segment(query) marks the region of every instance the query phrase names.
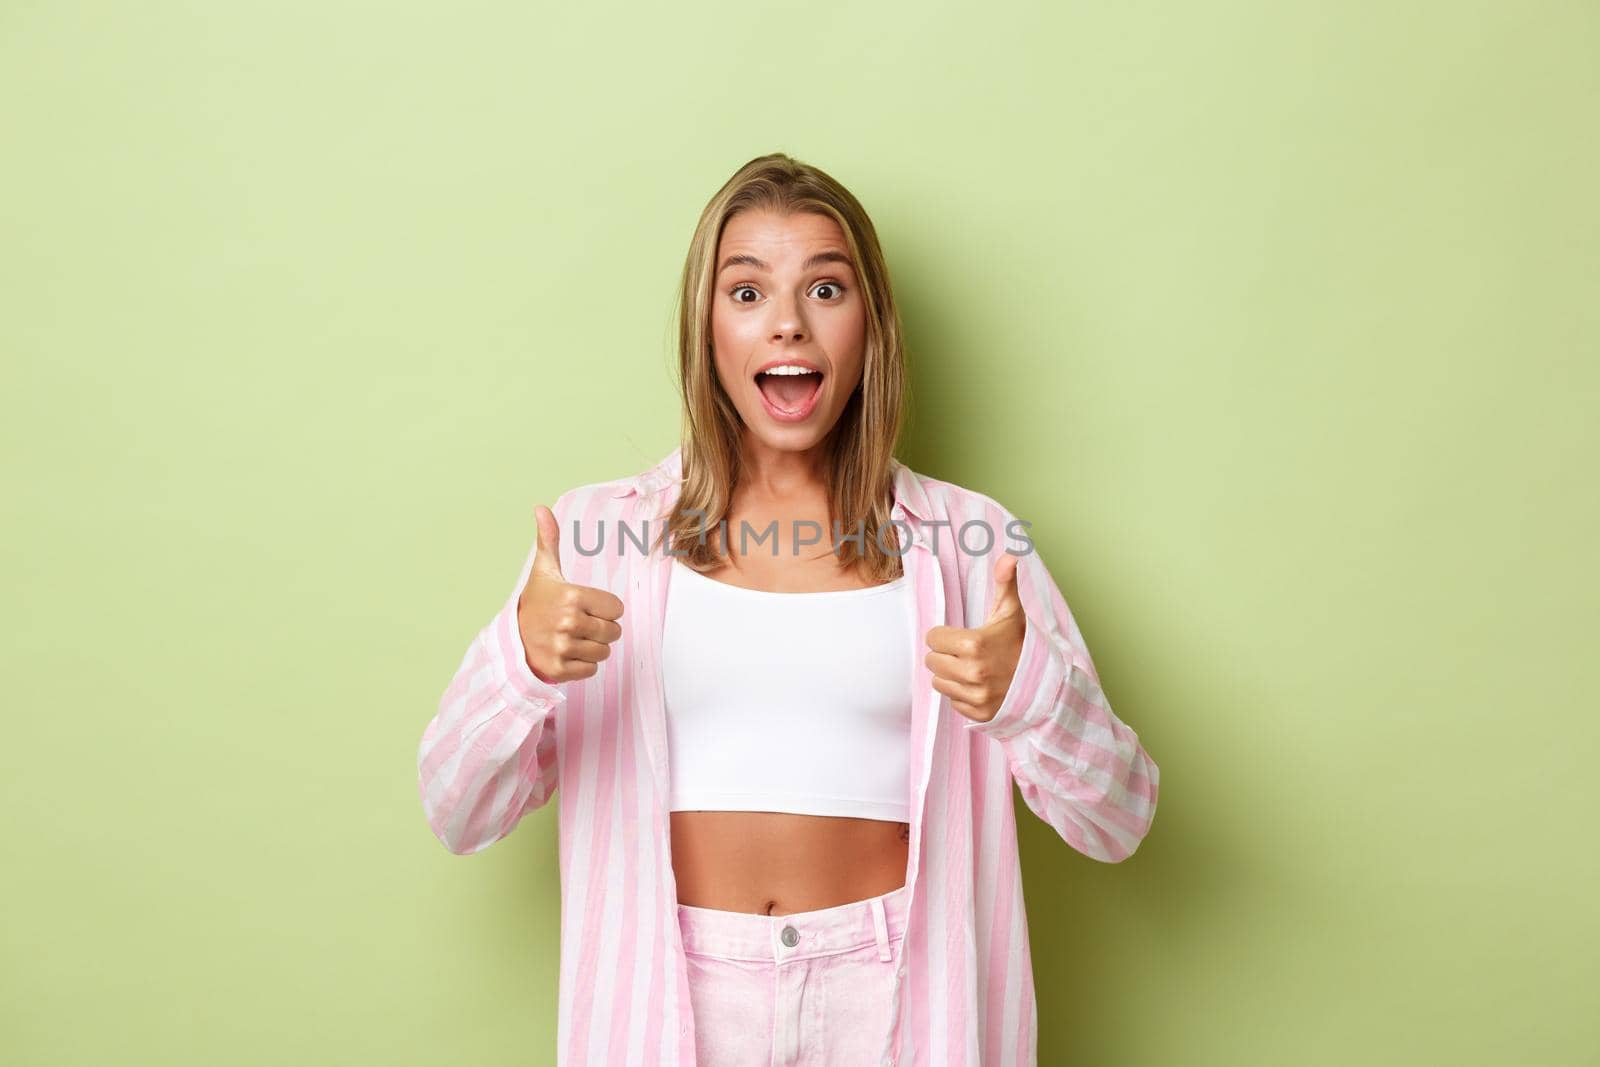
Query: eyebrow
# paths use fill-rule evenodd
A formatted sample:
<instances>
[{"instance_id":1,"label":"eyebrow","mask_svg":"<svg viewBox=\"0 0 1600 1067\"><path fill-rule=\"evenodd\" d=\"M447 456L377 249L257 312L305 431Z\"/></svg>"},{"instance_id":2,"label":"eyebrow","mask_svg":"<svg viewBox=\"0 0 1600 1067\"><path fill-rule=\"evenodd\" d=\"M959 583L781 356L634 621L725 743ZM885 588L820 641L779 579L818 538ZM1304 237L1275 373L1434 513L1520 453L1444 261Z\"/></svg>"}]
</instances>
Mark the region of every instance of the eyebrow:
<instances>
[{"instance_id":1,"label":"eyebrow","mask_svg":"<svg viewBox=\"0 0 1600 1067\"><path fill-rule=\"evenodd\" d=\"M844 253L833 249L814 254L802 264L801 271L807 271L823 263L836 262L853 267L852 260ZM770 273L771 267L765 262L750 254L734 254L724 260L718 269L718 275L730 267L738 265L748 266Z\"/></svg>"}]
</instances>

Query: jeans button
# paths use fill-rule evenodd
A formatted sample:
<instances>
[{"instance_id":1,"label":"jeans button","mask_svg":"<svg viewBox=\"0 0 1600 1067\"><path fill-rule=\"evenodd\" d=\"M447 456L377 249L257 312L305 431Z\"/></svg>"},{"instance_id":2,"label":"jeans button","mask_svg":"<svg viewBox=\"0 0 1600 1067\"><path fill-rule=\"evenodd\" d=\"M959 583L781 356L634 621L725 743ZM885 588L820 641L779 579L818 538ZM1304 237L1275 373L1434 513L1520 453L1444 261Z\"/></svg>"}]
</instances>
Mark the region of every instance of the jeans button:
<instances>
[{"instance_id":1,"label":"jeans button","mask_svg":"<svg viewBox=\"0 0 1600 1067\"><path fill-rule=\"evenodd\" d=\"M797 945L799 938L797 930L791 925L786 925L781 932L781 940L784 945L791 948Z\"/></svg>"}]
</instances>

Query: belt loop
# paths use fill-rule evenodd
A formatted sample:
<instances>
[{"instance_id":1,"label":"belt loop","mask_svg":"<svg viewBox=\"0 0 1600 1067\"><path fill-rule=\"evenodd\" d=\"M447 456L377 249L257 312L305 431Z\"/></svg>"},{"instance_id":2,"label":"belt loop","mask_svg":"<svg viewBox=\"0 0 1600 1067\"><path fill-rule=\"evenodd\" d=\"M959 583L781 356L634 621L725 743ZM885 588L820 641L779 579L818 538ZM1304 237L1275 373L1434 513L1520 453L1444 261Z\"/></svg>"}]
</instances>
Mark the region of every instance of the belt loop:
<instances>
[{"instance_id":1,"label":"belt loop","mask_svg":"<svg viewBox=\"0 0 1600 1067\"><path fill-rule=\"evenodd\" d=\"M880 960L887 961L893 959L889 944L887 925L884 907L881 897L874 896L869 901L871 907L878 948L878 956Z\"/></svg>"}]
</instances>

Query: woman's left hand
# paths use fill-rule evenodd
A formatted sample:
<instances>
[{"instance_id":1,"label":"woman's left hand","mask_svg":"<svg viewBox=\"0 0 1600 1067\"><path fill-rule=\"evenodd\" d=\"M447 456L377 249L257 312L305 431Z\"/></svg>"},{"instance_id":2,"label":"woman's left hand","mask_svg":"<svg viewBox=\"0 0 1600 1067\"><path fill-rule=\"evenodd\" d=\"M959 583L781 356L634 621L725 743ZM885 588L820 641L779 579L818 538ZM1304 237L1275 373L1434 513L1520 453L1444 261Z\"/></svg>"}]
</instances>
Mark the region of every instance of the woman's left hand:
<instances>
[{"instance_id":1,"label":"woman's left hand","mask_svg":"<svg viewBox=\"0 0 1600 1067\"><path fill-rule=\"evenodd\" d=\"M1017 588L1017 557L1004 551L994 567L996 598L987 622L979 628L961 628L942 625L931 628L925 638L930 650L923 659L934 675L934 689L950 697L953 708L970 719L985 723L994 717L1011 685L1019 661L1026 630L1026 618Z\"/></svg>"}]
</instances>

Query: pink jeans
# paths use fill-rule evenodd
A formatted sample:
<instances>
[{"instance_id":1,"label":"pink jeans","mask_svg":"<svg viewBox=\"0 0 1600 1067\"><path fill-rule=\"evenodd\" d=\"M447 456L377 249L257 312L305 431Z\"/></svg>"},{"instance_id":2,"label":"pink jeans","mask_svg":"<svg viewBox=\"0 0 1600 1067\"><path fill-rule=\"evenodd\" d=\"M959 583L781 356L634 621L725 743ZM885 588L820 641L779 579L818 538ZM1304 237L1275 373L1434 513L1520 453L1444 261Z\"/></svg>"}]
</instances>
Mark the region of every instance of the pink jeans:
<instances>
[{"instance_id":1,"label":"pink jeans","mask_svg":"<svg viewBox=\"0 0 1600 1067\"><path fill-rule=\"evenodd\" d=\"M905 930L907 888L903 886L884 894L824 909L771 916L679 905L678 914L685 948L699 1067L863 1067L877 1063L888 1036L893 985Z\"/></svg>"}]
</instances>

